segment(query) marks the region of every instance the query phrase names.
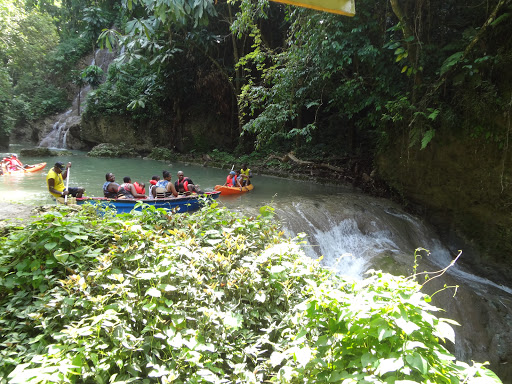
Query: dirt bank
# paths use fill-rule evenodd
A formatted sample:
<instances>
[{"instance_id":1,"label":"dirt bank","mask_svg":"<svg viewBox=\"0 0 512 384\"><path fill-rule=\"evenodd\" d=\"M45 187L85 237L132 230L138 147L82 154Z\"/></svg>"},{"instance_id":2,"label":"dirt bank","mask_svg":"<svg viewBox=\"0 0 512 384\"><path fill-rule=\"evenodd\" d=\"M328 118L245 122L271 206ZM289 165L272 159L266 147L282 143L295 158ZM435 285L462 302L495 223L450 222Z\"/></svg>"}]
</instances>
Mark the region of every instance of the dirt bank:
<instances>
[{"instance_id":1,"label":"dirt bank","mask_svg":"<svg viewBox=\"0 0 512 384\"><path fill-rule=\"evenodd\" d=\"M0 202L0 226L3 226L7 224L14 224L24 222L31 220L33 216L37 215L40 209L37 206L21 204L22 203L6 202Z\"/></svg>"}]
</instances>

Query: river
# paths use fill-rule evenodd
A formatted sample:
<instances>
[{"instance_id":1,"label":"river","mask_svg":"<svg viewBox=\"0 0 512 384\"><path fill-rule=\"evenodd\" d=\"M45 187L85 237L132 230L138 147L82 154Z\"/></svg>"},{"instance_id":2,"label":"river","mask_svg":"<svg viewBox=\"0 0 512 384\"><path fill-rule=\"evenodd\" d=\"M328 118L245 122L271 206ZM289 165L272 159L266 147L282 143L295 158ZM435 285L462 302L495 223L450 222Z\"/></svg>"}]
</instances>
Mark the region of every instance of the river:
<instances>
[{"instance_id":1,"label":"river","mask_svg":"<svg viewBox=\"0 0 512 384\"><path fill-rule=\"evenodd\" d=\"M431 254L421 257L419 271L440 271L451 263L453 256L440 241L434 230L426 223L402 210L399 206L389 200L367 196L351 186L327 186L256 174L252 180L255 187L253 191L239 196L222 196L217 200L221 206L254 216L262 205L273 206L287 236L293 236L304 232L307 236L307 244L303 247L306 254L314 258L322 256L324 265L335 269L337 273L360 279L369 268L381 269L386 272L405 275L412 275L415 249L421 247L429 250ZM426 293L432 293L446 286L460 286L454 296L455 289L446 290L434 296L434 304L445 309L447 313L437 315L454 319L462 325L456 329L456 345L448 346L460 360L491 361L491 367L505 383L512 383L512 288L475 275L456 264L443 275L425 286ZM33 205L53 204L46 187L45 176L56 161L71 162L70 186L84 186L87 196L101 196L106 172L114 172L119 183L124 176L130 176L133 181L148 182L154 174L161 176L163 170L170 170L174 182L177 171L181 170L205 191L213 190L215 184L223 184L230 167L219 169L183 163L172 163L143 159L119 159L89 158L84 152L72 151L72 155L48 158L43 157L21 158L24 164L47 162L46 168L40 172L15 176L2 176L0 184L0 201L18 202ZM11 152L18 153L23 146L11 145Z\"/></svg>"}]
</instances>

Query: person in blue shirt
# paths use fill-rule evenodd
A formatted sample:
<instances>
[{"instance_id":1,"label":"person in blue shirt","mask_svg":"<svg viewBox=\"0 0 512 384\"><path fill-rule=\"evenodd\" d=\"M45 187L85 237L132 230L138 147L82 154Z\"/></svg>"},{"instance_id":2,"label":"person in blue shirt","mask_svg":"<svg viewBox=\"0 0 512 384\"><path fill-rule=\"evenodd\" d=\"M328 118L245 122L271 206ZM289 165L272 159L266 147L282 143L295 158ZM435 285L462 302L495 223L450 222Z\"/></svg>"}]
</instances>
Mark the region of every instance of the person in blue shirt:
<instances>
[{"instance_id":1,"label":"person in blue shirt","mask_svg":"<svg viewBox=\"0 0 512 384\"><path fill-rule=\"evenodd\" d=\"M157 198L167 197L172 196L176 197L178 196L178 192L177 192L175 187L171 180L172 180L172 177L169 171L163 171L162 176L163 174L163 179L158 181L156 184L155 188L153 189L154 197ZM160 192L162 188L164 191L164 195L163 196L159 194L159 190Z\"/></svg>"}]
</instances>

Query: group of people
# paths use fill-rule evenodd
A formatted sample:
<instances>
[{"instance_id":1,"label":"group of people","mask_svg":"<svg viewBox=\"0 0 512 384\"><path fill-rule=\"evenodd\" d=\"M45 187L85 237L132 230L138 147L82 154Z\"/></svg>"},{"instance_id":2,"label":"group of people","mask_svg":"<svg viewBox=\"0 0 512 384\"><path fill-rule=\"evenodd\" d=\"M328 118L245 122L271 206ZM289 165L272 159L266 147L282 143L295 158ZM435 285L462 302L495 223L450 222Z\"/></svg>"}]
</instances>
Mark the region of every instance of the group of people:
<instances>
[{"instance_id":1,"label":"group of people","mask_svg":"<svg viewBox=\"0 0 512 384\"><path fill-rule=\"evenodd\" d=\"M11 154L10 156L6 157L3 158L0 164L0 174L3 174L12 171L16 171L21 169L25 169L22 163L18 158L16 154Z\"/></svg>"},{"instance_id":2,"label":"group of people","mask_svg":"<svg viewBox=\"0 0 512 384\"><path fill-rule=\"evenodd\" d=\"M252 171L248 168L247 164L243 164L241 169L237 170L231 170L226 179L224 186L233 187L237 187L241 189L245 186L251 185Z\"/></svg>"},{"instance_id":3,"label":"group of people","mask_svg":"<svg viewBox=\"0 0 512 384\"><path fill-rule=\"evenodd\" d=\"M192 180L184 175L183 171L178 171L176 183L172 183L172 177L169 171L164 170L161 178L155 174L149 182L148 194L146 195L145 183L132 182L130 177L127 176L123 178L123 184L120 185L115 182L115 176L112 172L105 175L106 181L103 186L104 196L108 198L121 199L146 198L155 199L155 198L176 197L180 194L189 195L193 193L201 194L205 193L194 184Z\"/></svg>"},{"instance_id":4,"label":"group of people","mask_svg":"<svg viewBox=\"0 0 512 384\"><path fill-rule=\"evenodd\" d=\"M173 184L171 173L165 169L162 173L162 178L156 175L149 181L148 193L146 196L146 187L145 183L132 182L129 176L124 177L122 185L115 182L115 175L110 172L105 175L106 180L102 188L104 197L114 199L150 198L151 199L171 197L177 197L181 194L185 195L189 195L193 193L202 194L204 193L190 178L185 176L183 171L177 171L177 179ZM82 187L74 187L66 188L64 181L67 179L71 162L65 165L61 162L57 162L50 170L46 177L48 189L51 195L56 198L60 198L69 195L80 198L85 191ZM234 171L232 170L227 177L225 186L236 187L242 188L251 184L252 172L245 163L241 169Z\"/></svg>"}]
</instances>

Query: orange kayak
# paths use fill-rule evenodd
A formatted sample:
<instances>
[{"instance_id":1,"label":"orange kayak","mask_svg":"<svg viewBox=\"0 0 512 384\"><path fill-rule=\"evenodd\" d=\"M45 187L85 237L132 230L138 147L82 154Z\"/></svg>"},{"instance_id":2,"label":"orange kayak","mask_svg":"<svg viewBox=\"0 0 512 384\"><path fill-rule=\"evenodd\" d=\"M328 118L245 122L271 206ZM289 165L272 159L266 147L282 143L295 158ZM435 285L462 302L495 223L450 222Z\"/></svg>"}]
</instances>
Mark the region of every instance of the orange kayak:
<instances>
[{"instance_id":1,"label":"orange kayak","mask_svg":"<svg viewBox=\"0 0 512 384\"><path fill-rule=\"evenodd\" d=\"M44 169L47 163L45 161L44 163L40 163L32 165L25 165L24 168L25 169L13 171L5 171L4 169L4 175L12 175L37 172L37 171Z\"/></svg>"},{"instance_id":2,"label":"orange kayak","mask_svg":"<svg viewBox=\"0 0 512 384\"><path fill-rule=\"evenodd\" d=\"M221 192L221 196L224 195L228 195L241 194L250 191L254 188L254 184L250 184L250 185L243 187L242 186L242 191L240 188L236 187L231 187L220 185L216 185L214 189L215 191L219 191Z\"/></svg>"}]
</instances>

